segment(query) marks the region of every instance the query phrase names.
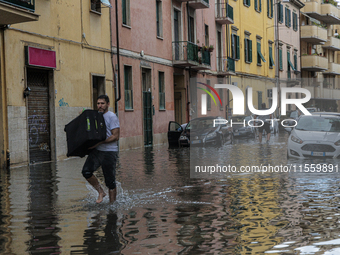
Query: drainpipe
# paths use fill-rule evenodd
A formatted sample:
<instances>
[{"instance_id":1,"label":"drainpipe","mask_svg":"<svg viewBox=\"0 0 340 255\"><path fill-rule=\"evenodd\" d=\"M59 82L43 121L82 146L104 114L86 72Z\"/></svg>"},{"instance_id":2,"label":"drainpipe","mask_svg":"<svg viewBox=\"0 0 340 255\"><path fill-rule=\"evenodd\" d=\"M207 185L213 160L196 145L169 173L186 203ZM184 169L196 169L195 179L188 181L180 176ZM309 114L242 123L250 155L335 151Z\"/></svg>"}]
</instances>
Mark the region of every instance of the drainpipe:
<instances>
[{"instance_id":1,"label":"drainpipe","mask_svg":"<svg viewBox=\"0 0 340 255\"><path fill-rule=\"evenodd\" d=\"M118 0L115 0L115 6L116 24L116 34L117 52L117 61L118 69L117 67L118 77L118 81L116 84L115 106L115 110L118 117L118 102L121 98L121 94L120 75L120 63L119 44L119 32L118 27L119 29L118 22ZM113 57L112 42L112 38L111 19L111 11L110 13L110 20L111 46L112 66L113 64ZM118 99L117 96L117 89L118 91ZM114 66L113 69L114 75L115 73L114 70ZM115 79L115 74L114 76Z\"/></svg>"},{"instance_id":2,"label":"drainpipe","mask_svg":"<svg viewBox=\"0 0 340 255\"><path fill-rule=\"evenodd\" d=\"M276 116L280 116L281 108L281 95L279 69L279 24L277 15L274 15L275 34L276 41L275 39L275 46L277 50L277 53L275 57L276 62L275 71L276 85L278 92L277 94L278 98L278 104L277 109L279 110L279 114L276 114ZM278 0L276 4L275 5L274 14L276 13L276 14L278 13L280 1Z\"/></svg>"}]
</instances>

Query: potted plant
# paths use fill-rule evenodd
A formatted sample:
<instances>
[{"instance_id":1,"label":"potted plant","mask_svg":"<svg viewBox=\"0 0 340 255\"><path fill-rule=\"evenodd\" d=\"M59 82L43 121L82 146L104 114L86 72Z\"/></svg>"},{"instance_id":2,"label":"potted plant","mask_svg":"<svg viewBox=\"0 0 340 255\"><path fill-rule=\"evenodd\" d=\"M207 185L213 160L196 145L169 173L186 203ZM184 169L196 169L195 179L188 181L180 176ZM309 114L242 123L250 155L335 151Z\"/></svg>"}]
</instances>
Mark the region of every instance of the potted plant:
<instances>
[{"instance_id":1,"label":"potted plant","mask_svg":"<svg viewBox=\"0 0 340 255\"><path fill-rule=\"evenodd\" d=\"M212 45L210 45L208 49L210 53L211 52L214 50L214 46Z\"/></svg>"},{"instance_id":2,"label":"potted plant","mask_svg":"<svg viewBox=\"0 0 340 255\"><path fill-rule=\"evenodd\" d=\"M208 50L208 46L204 45L202 45L202 47L203 51L204 51Z\"/></svg>"}]
</instances>

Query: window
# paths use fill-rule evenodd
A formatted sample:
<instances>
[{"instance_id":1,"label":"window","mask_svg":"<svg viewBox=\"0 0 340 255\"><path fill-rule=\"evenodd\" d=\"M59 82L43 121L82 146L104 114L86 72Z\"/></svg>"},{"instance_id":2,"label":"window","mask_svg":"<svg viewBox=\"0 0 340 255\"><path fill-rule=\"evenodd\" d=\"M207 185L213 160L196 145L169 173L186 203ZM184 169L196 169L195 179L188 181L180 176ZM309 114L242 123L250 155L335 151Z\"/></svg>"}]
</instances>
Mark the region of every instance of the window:
<instances>
[{"instance_id":1,"label":"window","mask_svg":"<svg viewBox=\"0 0 340 255\"><path fill-rule=\"evenodd\" d=\"M245 62L247 63L251 63L252 61L252 40L248 39L250 38L246 38L244 39L245 49Z\"/></svg>"},{"instance_id":2,"label":"window","mask_svg":"<svg viewBox=\"0 0 340 255\"><path fill-rule=\"evenodd\" d=\"M161 110L165 110L165 83L164 72L159 72L159 109Z\"/></svg>"},{"instance_id":3,"label":"window","mask_svg":"<svg viewBox=\"0 0 340 255\"><path fill-rule=\"evenodd\" d=\"M285 24L287 27L291 27L291 10L286 7L285 10Z\"/></svg>"},{"instance_id":4,"label":"window","mask_svg":"<svg viewBox=\"0 0 340 255\"><path fill-rule=\"evenodd\" d=\"M91 10L97 12L101 13L101 1L99 0L91 0Z\"/></svg>"},{"instance_id":5,"label":"window","mask_svg":"<svg viewBox=\"0 0 340 255\"><path fill-rule=\"evenodd\" d=\"M122 21L124 25L126 25L130 26L130 0L122 0Z\"/></svg>"},{"instance_id":6,"label":"window","mask_svg":"<svg viewBox=\"0 0 340 255\"><path fill-rule=\"evenodd\" d=\"M297 50L294 50L294 67L296 71L298 66L297 63Z\"/></svg>"},{"instance_id":7,"label":"window","mask_svg":"<svg viewBox=\"0 0 340 255\"><path fill-rule=\"evenodd\" d=\"M270 43L269 44L269 68L274 68L272 67L276 64L274 64L273 55L273 51L272 47L273 49L272 45L274 44Z\"/></svg>"},{"instance_id":8,"label":"window","mask_svg":"<svg viewBox=\"0 0 340 255\"><path fill-rule=\"evenodd\" d=\"M130 66L124 66L124 77L125 99L125 109L133 109L133 94L132 75L132 67Z\"/></svg>"},{"instance_id":9,"label":"window","mask_svg":"<svg viewBox=\"0 0 340 255\"><path fill-rule=\"evenodd\" d=\"M297 22L298 22L297 18L297 14L293 12L293 30L296 31L298 30L298 26Z\"/></svg>"},{"instance_id":10,"label":"window","mask_svg":"<svg viewBox=\"0 0 340 255\"><path fill-rule=\"evenodd\" d=\"M244 5L249 7L251 4L250 0L243 0L244 4Z\"/></svg>"},{"instance_id":11,"label":"window","mask_svg":"<svg viewBox=\"0 0 340 255\"><path fill-rule=\"evenodd\" d=\"M262 0L254 0L255 10L259 12L263 11L262 10Z\"/></svg>"},{"instance_id":12,"label":"window","mask_svg":"<svg viewBox=\"0 0 340 255\"><path fill-rule=\"evenodd\" d=\"M157 32L157 36L159 37L163 37L162 20L162 2L158 0L156 0L156 18Z\"/></svg>"},{"instance_id":13,"label":"window","mask_svg":"<svg viewBox=\"0 0 340 255\"><path fill-rule=\"evenodd\" d=\"M240 49L239 40L239 36L235 34L232 34L231 37L231 50L232 56L230 56L234 59L235 59L239 60L240 58Z\"/></svg>"},{"instance_id":14,"label":"window","mask_svg":"<svg viewBox=\"0 0 340 255\"><path fill-rule=\"evenodd\" d=\"M283 23L283 5L280 3L279 2L278 9L278 21L281 23Z\"/></svg>"},{"instance_id":15,"label":"window","mask_svg":"<svg viewBox=\"0 0 340 255\"><path fill-rule=\"evenodd\" d=\"M208 46L209 46L209 26L207 25L205 25L205 45Z\"/></svg>"},{"instance_id":16,"label":"window","mask_svg":"<svg viewBox=\"0 0 340 255\"><path fill-rule=\"evenodd\" d=\"M267 15L269 18L273 18L273 0L267 0Z\"/></svg>"},{"instance_id":17,"label":"window","mask_svg":"<svg viewBox=\"0 0 340 255\"><path fill-rule=\"evenodd\" d=\"M189 10L189 21L188 36L188 40L193 43L195 43L195 25L194 10L190 9Z\"/></svg>"},{"instance_id":18,"label":"window","mask_svg":"<svg viewBox=\"0 0 340 255\"><path fill-rule=\"evenodd\" d=\"M266 61L263 56L261 52L261 41L258 40L257 43L257 65L261 66L262 65L261 61L266 62Z\"/></svg>"},{"instance_id":19,"label":"window","mask_svg":"<svg viewBox=\"0 0 340 255\"><path fill-rule=\"evenodd\" d=\"M282 45L280 45L279 48L279 69L282 70L283 70L283 66L282 55Z\"/></svg>"},{"instance_id":20,"label":"window","mask_svg":"<svg viewBox=\"0 0 340 255\"><path fill-rule=\"evenodd\" d=\"M258 91L258 109L262 109L263 108L262 99L262 91Z\"/></svg>"},{"instance_id":21,"label":"window","mask_svg":"<svg viewBox=\"0 0 340 255\"><path fill-rule=\"evenodd\" d=\"M92 88L93 100L93 104L95 111L97 108L97 100L98 96L103 95L105 95L105 77L101 76L97 76L93 75L92 78Z\"/></svg>"},{"instance_id":22,"label":"window","mask_svg":"<svg viewBox=\"0 0 340 255\"><path fill-rule=\"evenodd\" d=\"M207 95L207 111L211 111L211 97ZM207 80L207 85L211 86L209 85L211 84L210 80ZM207 88L207 89L209 92L210 93L211 92L210 88Z\"/></svg>"}]
</instances>

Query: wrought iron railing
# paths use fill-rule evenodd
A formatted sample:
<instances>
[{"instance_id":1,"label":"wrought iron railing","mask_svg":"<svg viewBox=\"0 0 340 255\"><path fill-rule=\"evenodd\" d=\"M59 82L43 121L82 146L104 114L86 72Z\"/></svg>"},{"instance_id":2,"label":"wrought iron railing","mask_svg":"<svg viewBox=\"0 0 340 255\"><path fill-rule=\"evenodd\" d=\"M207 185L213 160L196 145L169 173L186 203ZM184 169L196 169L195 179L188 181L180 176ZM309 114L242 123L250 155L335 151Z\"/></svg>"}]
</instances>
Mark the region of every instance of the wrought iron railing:
<instances>
[{"instance_id":1,"label":"wrought iron railing","mask_svg":"<svg viewBox=\"0 0 340 255\"><path fill-rule=\"evenodd\" d=\"M0 2L6 3L11 5L26 9L33 12L35 11L35 0L0 0Z\"/></svg>"},{"instance_id":2,"label":"wrought iron railing","mask_svg":"<svg viewBox=\"0 0 340 255\"><path fill-rule=\"evenodd\" d=\"M231 58L227 57L217 57L217 71L220 72L235 72L235 60Z\"/></svg>"},{"instance_id":3,"label":"wrought iron railing","mask_svg":"<svg viewBox=\"0 0 340 255\"><path fill-rule=\"evenodd\" d=\"M233 7L226 3L216 3L216 18L224 18L226 17L231 19L232 21L233 19Z\"/></svg>"},{"instance_id":4,"label":"wrought iron railing","mask_svg":"<svg viewBox=\"0 0 340 255\"><path fill-rule=\"evenodd\" d=\"M210 67L211 63L211 59L210 52L207 50L201 50L202 62L202 64L207 65L209 65Z\"/></svg>"},{"instance_id":5,"label":"wrought iron railing","mask_svg":"<svg viewBox=\"0 0 340 255\"><path fill-rule=\"evenodd\" d=\"M172 43L173 49L173 61L192 61L197 62L199 61L198 56L198 51L199 53L198 46L198 45L188 41L175 41Z\"/></svg>"}]
</instances>

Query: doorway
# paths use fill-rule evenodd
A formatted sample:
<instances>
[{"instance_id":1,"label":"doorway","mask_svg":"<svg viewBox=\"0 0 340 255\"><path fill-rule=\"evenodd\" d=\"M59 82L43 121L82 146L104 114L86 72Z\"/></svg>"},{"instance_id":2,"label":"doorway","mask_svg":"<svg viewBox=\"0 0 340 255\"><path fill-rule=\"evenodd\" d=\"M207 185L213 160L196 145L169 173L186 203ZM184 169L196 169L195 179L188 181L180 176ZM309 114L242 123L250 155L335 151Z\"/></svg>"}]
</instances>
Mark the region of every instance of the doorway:
<instances>
[{"instance_id":1,"label":"doorway","mask_svg":"<svg viewBox=\"0 0 340 255\"><path fill-rule=\"evenodd\" d=\"M143 126L144 142L144 146L152 146L153 142L153 125L152 121L153 111L151 85L151 70L149 69L142 68L142 77L143 109Z\"/></svg>"}]
</instances>

